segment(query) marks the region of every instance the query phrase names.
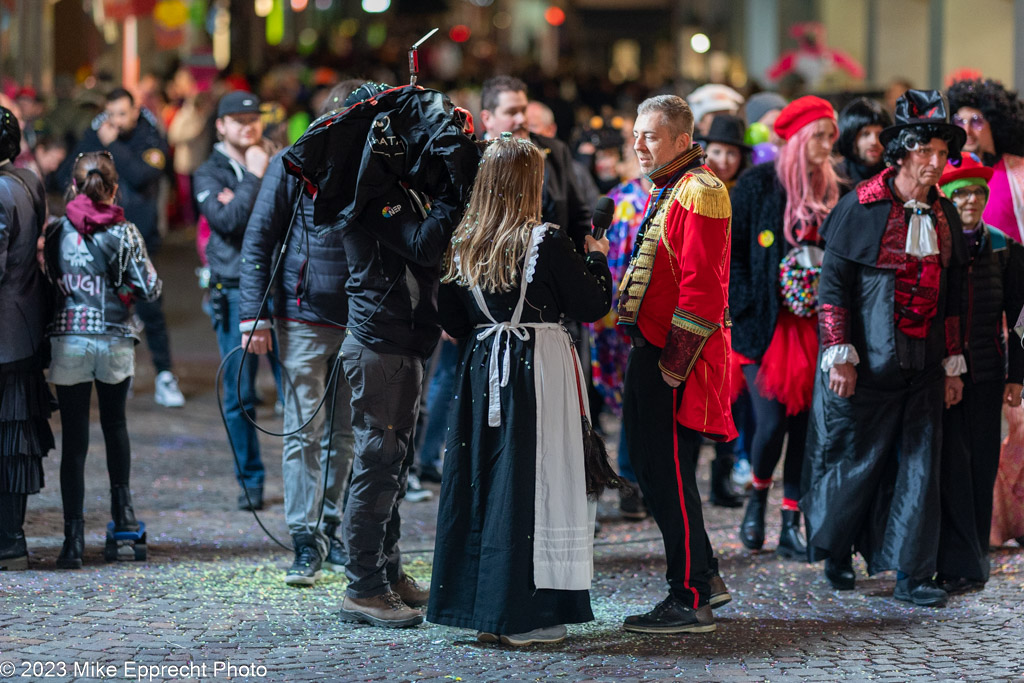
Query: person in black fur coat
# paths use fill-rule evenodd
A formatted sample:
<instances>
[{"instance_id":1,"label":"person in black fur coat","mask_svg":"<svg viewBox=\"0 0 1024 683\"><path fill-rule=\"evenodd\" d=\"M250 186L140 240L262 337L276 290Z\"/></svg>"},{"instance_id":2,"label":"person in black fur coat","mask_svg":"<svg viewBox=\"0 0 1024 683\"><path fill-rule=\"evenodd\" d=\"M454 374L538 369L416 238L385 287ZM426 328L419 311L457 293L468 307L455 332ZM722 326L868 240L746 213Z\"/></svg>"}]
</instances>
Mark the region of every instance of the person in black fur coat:
<instances>
[{"instance_id":1,"label":"person in black fur coat","mask_svg":"<svg viewBox=\"0 0 1024 683\"><path fill-rule=\"evenodd\" d=\"M775 130L786 142L775 162L756 166L741 177L733 192L733 227L730 290L730 306L734 321L732 345L751 395L756 425L751 446L753 491L739 533L746 548L760 551L765 541L765 508L774 470L781 458L783 443L788 434L779 554L786 558L805 558L807 549L800 531L799 497L804 447L817 353L816 272L822 253L817 229L839 198L838 178L829 156L838 133L833 106L821 98L806 96L787 105L776 121Z\"/></svg>"}]
</instances>

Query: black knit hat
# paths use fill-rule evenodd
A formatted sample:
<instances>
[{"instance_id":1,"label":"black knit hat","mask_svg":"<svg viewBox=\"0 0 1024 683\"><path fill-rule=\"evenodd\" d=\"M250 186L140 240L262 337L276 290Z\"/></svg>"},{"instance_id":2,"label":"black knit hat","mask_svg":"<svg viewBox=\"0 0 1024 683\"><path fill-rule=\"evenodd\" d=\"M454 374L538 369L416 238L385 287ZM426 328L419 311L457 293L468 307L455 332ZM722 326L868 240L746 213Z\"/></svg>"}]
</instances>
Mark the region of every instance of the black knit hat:
<instances>
[{"instance_id":1,"label":"black knit hat","mask_svg":"<svg viewBox=\"0 0 1024 683\"><path fill-rule=\"evenodd\" d=\"M8 160L12 161L17 157L20 152L21 138L21 131L19 122L13 113L7 108L0 106L0 160Z\"/></svg>"},{"instance_id":2,"label":"black knit hat","mask_svg":"<svg viewBox=\"0 0 1024 683\"><path fill-rule=\"evenodd\" d=\"M857 160L856 149L857 136L863 128L874 125L880 126L883 130L893 124L891 115L875 100L862 97L853 100L840 111L838 118L839 136L836 143L836 148L840 155L848 159Z\"/></svg>"}]
</instances>

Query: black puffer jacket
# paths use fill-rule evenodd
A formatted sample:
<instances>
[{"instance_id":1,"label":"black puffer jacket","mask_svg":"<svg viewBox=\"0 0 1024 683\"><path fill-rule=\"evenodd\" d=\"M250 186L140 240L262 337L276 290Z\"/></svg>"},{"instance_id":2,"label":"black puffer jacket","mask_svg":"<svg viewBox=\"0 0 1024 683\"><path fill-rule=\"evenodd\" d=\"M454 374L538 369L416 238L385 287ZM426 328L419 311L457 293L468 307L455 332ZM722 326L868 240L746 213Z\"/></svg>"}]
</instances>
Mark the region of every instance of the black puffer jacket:
<instances>
[{"instance_id":1,"label":"black puffer jacket","mask_svg":"<svg viewBox=\"0 0 1024 683\"><path fill-rule=\"evenodd\" d=\"M254 320L268 318L266 311L260 312L259 306L268 285L274 259L294 213L296 201L301 202L275 285L274 317L316 325L345 326L348 316L348 299L345 289L348 278L348 268L341 233L332 231L320 236L313 219L313 201L300 191L300 182L286 173L281 159L287 148L271 159L246 228L241 253L242 267L240 281L240 317L243 327L249 328Z\"/></svg>"},{"instance_id":2,"label":"black puffer jacket","mask_svg":"<svg viewBox=\"0 0 1024 683\"><path fill-rule=\"evenodd\" d=\"M11 168L10 163L4 163L0 168L0 321L0 363L8 363L35 355L43 341L48 314L48 297L45 279L36 262L36 244L46 218L45 198L42 184L31 171Z\"/></svg>"},{"instance_id":3,"label":"black puffer jacket","mask_svg":"<svg viewBox=\"0 0 1024 683\"><path fill-rule=\"evenodd\" d=\"M1003 313L1011 322L1024 305L1024 247L993 228L984 225L976 242L969 246L970 262L968 270L968 286L963 288L961 330L968 371L964 381L977 382L1005 380L1016 383L1024 376L1024 352L1019 338L1013 338L1008 345L1003 333Z\"/></svg>"},{"instance_id":4,"label":"black puffer jacket","mask_svg":"<svg viewBox=\"0 0 1024 683\"><path fill-rule=\"evenodd\" d=\"M206 217L211 229L206 251L212 282L237 288L240 274L242 244L248 220L252 213L261 181L241 164L227 156L222 143L218 143L210 157L197 169L193 177L193 190L201 214ZM234 191L234 197L228 204L222 204L217 197L225 188Z\"/></svg>"},{"instance_id":5,"label":"black puffer jacket","mask_svg":"<svg viewBox=\"0 0 1024 683\"><path fill-rule=\"evenodd\" d=\"M731 197L733 211L731 264L729 288L729 307L733 318L732 347L739 353L752 360L759 360L768 347L775 329L779 306L778 274L780 262L789 250L782 226L786 199L786 193L779 183L773 161L752 167L742 175L733 189Z\"/></svg>"}]
</instances>

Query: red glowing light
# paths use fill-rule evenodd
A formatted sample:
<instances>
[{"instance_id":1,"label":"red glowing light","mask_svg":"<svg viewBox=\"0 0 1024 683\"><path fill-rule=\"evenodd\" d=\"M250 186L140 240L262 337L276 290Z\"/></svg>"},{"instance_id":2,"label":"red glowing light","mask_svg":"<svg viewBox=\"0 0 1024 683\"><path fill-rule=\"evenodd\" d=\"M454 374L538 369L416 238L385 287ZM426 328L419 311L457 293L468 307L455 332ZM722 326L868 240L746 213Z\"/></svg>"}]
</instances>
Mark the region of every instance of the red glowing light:
<instances>
[{"instance_id":1,"label":"red glowing light","mask_svg":"<svg viewBox=\"0 0 1024 683\"><path fill-rule=\"evenodd\" d=\"M554 6L550 6L545 10L544 15L545 20L552 26L559 26L563 24L566 18L565 13L561 8Z\"/></svg>"},{"instance_id":2,"label":"red glowing light","mask_svg":"<svg viewBox=\"0 0 1024 683\"><path fill-rule=\"evenodd\" d=\"M471 34L469 27L465 25L460 24L452 27L449 32L449 36L452 41L458 43L462 43L467 41Z\"/></svg>"}]
</instances>

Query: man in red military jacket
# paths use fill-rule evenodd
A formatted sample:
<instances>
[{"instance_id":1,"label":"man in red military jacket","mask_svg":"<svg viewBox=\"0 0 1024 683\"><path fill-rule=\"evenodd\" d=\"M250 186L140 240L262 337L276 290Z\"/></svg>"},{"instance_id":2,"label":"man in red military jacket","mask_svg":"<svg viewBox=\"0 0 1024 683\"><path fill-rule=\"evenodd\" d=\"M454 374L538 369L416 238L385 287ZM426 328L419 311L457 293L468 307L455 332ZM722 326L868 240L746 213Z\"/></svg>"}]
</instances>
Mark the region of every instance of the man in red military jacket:
<instances>
[{"instance_id":1,"label":"man in red military jacket","mask_svg":"<svg viewBox=\"0 0 1024 683\"><path fill-rule=\"evenodd\" d=\"M656 96L641 103L634 128L635 148L642 170L654 184L645 219L620 288L619 324L629 325L633 343L625 376L623 421L631 461L644 497L664 537L668 568L669 596L646 614L627 617L625 630L654 633L705 632L716 630L711 609L730 601L705 530L694 468L703 436L725 441L737 436L730 412L728 294L731 207L726 187L703 162L702 148L692 142L693 116L683 99L673 96Z\"/></svg>"}]
</instances>

